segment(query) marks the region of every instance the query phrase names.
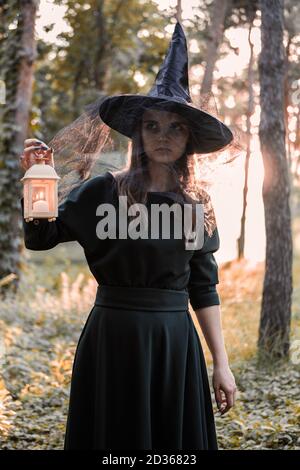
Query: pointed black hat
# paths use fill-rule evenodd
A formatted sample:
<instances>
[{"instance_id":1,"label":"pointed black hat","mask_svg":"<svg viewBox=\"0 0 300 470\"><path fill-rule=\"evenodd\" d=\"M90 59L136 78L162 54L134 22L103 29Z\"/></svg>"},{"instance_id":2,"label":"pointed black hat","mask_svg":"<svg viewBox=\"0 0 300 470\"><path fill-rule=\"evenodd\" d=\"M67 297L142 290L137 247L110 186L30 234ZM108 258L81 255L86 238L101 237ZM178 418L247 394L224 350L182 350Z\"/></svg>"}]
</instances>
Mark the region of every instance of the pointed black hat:
<instances>
[{"instance_id":1,"label":"pointed black hat","mask_svg":"<svg viewBox=\"0 0 300 470\"><path fill-rule=\"evenodd\" d=\"M232 141L233 135L228 127L214 116L195 106L192 102L189 90L188 67L188 56L186 38L180 22L177 21L168 50L151 89L147 95L135 94L123 94L106 97L99 106L99 115L103 122L113 129L128 137L132 138L136 125L145 110L151 108L166 110L177 113L186 118L191 126L190 153L210 153L221 149Z\"/></svg>"}]
</instances>

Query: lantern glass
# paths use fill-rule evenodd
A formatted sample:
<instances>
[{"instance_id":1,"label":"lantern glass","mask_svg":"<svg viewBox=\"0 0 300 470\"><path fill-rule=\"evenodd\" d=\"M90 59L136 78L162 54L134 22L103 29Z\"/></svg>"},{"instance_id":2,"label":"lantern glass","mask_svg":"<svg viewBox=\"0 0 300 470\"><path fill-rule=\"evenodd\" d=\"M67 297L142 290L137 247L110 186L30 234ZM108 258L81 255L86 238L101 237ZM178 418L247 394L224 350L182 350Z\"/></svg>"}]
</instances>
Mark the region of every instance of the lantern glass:
<instances>
[{"instance_id":1,"label":"lantern glass","mask_svg":"<svg viewBox=\"0 0 300 470\"><path fill-rule=\"evenodd\" d=\"M52 219L58 217L58 180L60 179L56 173L53 167L45 164L34 164L26 172L24 176L21 180L24 185L24 219L39 218L45 218Z\"/></svg>"},{"instance_id":2,"label":"lantern glass","mask_svg":"<svg viewBox=\"0 0 300 470\"><path fill-rule=\"evenodd\" d=\"M25 190L24 195L28 202L28 211L27 216L34 217L57 217L57 180L37 179L29 179L25 187L25 189L27 185L27 190Z\"/></svg>"},{"instance_id":3,"label":"lantern glass","mask_svg":"<svg viewBox=\"0 0 300 470\"><path fill-rule=\"evenodd\" d=\"M36 213L41 213L45 212L46 213L53 212L55 205L55 200L56 180L40 180L36 179L31 181L31 199L30 197L32 211Z\"/></svg>"},{"instance_id":4,"label":"lantern glass","mask_svg":"<svg viewBox=\"0 0 300 470\"><path fill-rule=\"evenodd\" d=\"M45 184L33 184L32 189L32 201L31 199L32 206L32 210L36 212L48 212L49 210L49 201L48 186Z\"/></svg>"}]
</instances>

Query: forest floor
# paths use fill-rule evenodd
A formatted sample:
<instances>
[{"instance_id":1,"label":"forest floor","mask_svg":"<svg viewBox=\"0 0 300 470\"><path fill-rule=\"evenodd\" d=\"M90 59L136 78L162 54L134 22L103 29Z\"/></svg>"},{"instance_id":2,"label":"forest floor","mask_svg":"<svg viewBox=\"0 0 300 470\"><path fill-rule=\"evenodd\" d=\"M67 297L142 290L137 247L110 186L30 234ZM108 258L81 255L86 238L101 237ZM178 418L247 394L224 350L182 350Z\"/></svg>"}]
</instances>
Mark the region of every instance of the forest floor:
<instances>
[{"instance_id":1,"label":"forest floor","mask_svg":"<svg viewBox=\"0 0 300 470\"><path fill-rule=\"evenodd\" d=\"M62 244L60 248L41 253L28 252L24 265L18 295L9 297L1 305L0 320L0 449L25 449L38 450L63 449L72 367L77 342L94 300L96 291L96 284L85 264L75 259L74 251L69 244ZM238 391L235 405L227 414L220 416L215 402L213 389L211 389L219 445L220 449L232 450L245 449L300 449L299 423L300 419L300 399L299 394L300 372L300 286L300 259L296 256L294 262L294 285L291 332L291 350L290 359L284 363L258 364L256 344L257 340L264 269L264 263L252 264L245 261L226 263L220 266L220 284L218 288L221 298L222 320L225 341L231 368L236 380ZM210 379L212 371L211 357L194 313L190 308L206 357Z\"/></svg>"}]
</instances>

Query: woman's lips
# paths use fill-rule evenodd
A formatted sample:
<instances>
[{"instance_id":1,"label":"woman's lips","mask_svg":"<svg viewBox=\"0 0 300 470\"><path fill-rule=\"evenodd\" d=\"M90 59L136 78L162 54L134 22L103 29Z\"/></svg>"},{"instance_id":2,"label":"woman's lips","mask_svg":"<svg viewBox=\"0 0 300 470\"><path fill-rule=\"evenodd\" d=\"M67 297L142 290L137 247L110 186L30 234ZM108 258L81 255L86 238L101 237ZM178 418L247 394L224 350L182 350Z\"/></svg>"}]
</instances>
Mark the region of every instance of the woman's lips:
<instances>
[{"instance_id":1,"label":"woman's lips","mask_svg":"<svg viewBox=\"0 0 300 470\"><path fill-rule=\"evenodd\" d=\"M172 151L168 148L157 148L156 151Z\"/></svg>"}]
</instances>

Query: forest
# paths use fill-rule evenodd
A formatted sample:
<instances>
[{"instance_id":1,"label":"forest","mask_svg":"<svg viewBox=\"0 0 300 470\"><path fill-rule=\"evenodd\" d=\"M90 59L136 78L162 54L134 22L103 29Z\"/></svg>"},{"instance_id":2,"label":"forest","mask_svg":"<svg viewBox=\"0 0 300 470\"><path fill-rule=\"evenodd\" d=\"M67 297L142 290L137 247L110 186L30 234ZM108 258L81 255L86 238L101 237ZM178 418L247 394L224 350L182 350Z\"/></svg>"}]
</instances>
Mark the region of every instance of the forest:
<instances>
[{"instance_id":1,"label":"forest","mask_svg":"<svg viewBox=\"0 0 300 470\"><path fill-rule=\"evenodd\" d=\"M213 404L220 450L300 450L300 402L299 397L300 359L300 3L296 0L164 0L0 0L0 447L5 450L62 450L73 361L77 342L95 298L97 284L86 264L82 247L75 242L67 242L45 251L31 251L24 246L20 200L23 194L19 157L22 153L25 139L36 138L52 146L58 175L67 177L70 168L64 162L75 160L79 174L85 153L96 160L91 173L82 175L86 178L122 168L126 162L128 139L115 131L100 156L99 147L102 137L94 127L84 128L84 114L91 103L113 94L148 94L165 55L177 18L182 22L188 43L190 88L193 100L202 109L215 115L229 126L234 136L234 146L229 150L223 165L211 155L207 162L207 176L217 217L222 247L216 254L219 270L218 291L221 299L222 323L227 352L238 389L236 404L225 416L220 416ZM205 354L209 376L213 369L212 359L195 313L191 308L191 314ZM90 136L94 148L86 151L86 135Z\"/></svg>"}]
</instances>

